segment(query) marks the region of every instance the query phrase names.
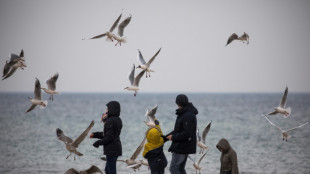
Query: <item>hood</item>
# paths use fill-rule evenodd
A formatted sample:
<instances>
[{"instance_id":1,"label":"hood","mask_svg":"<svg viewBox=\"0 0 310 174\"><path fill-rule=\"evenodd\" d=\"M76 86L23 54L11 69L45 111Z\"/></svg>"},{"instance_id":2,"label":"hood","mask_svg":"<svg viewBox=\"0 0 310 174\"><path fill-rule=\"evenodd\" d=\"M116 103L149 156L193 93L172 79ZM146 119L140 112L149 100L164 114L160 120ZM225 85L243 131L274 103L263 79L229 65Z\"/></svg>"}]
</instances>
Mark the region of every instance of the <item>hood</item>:
<instances>
[{"instance_id":1,"label":"hood","mask_svg":"<svg viewBox=\"0 0 310 174\"><path fill-rule=\"evenodd\" d=\"M113 116L120 116L120 112L121 110L119 102L115 101L110 101L110 102L106 104L106 105L108 109L108 117Z\"/></svg>"},{"instance_id":2,"label":"hood","mask_svg":"<svg viewBox=\"0 0 310 174\"><path fill-rule=\"evenodd\" d=\"M181 115L186 112L190 112L196 115L198 114L198 110L194 107L192 103L188 103L186 106L176 110L176 115L179 115L177 116Z\"/></svg>"},{"instance_id":3,"label":"hood","mask_svg":"<svg viewBox=\"0 0 310 174\"><path fill-rule=\"evenodd\" d=\"M218 143L216 146L219 150L219 148L223 149L223 152L221 153L225 153L229 151L231 147L229 143L226 139L222 138Z\"/></svg>"},{"instance_id":4,"label":"hood","mask_svg":"<svg viewBox=\"0 0 310 174\"><path fill-rule=\"evenodd\" d=\"M164 144L164 141L162 137L161 136L163 135L159 125L156 125L156 128L152 128L148 130L146 137L147 138L147 142L144 147L144 150L142 155L145 156L147 152L151 151L152 150L156 149L160 147Z\"/></svg>"}]
</instances>

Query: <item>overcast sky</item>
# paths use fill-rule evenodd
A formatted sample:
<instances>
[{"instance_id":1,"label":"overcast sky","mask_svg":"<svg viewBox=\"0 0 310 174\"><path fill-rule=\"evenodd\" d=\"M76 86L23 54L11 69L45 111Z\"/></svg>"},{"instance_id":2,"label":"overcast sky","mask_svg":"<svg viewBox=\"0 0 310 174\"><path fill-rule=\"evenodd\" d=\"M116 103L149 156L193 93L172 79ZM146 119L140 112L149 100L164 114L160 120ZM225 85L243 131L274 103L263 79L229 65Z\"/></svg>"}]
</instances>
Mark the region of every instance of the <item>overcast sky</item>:
<instances>
[{"instance_id":1,"label":"overcast sky","mask_svg":"<svg viewBox=\"0 0 310 174\"><path fill-rule=\"evenodd\" d=\"M133 64L139 65L136 49L140 49L147 62L161 47L161 51L150 67L157 72L151 73L151 78L142 78L140 84L141 92L283 92L287 84L290 92L310 92L309 71L310 73L310 1L306 0L287 1L283 0L264 1L258 0L230 1L216 0L212 1L168 0L147 1L143 0L120 0L116 1L96 0L52 0L48 1L36 0L0 0L0 61L1 73L5 63L11 53L18 53L24 49L27 68L23 70L17 70L14 75L7 79L0 81L0 92L33 91L36 76L41 82L42 87L46 86L45 81L58 71L57 91L61 92L129 92L123 90L129 83L128 76ZM107 42L105 38L94 40L81 40L106 32L121 13L123 14L121 21L131 14L133 18L123 33L129 41L121 46L114 46L115 43ZM249 45L236 41L225 47L228 37L233 33L240 35L246 31L250 37ZM141 70L136 70L137 75Z\"/></svg>"}]
</instances>

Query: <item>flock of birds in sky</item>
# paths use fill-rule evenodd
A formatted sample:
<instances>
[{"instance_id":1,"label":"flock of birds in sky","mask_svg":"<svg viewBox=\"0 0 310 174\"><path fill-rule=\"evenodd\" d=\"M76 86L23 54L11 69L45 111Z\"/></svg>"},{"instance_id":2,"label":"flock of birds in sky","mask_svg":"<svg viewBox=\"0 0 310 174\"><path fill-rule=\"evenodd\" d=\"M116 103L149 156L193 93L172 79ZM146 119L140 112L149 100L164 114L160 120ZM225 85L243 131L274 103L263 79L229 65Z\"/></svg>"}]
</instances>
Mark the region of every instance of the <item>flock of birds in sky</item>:
<instances>
[{"instance_id":1,"label":"flock of birds in sky","mask_svg":"<svg viewBox=\"0 0 310 174\"><path fill-rule=\"evenodd\" d=\"M150 69L151 64L161 51L161 48L146 62L139 49L137 57L141 64L137 66L133 65L129 75L130 86L123 89L134 91L134 96L136 96L139 89L139 83L145 72L147 77L151 77L150 73L155 71ZM56 84L59 74L60 73L55 73L51 78L46 81L47 88L42 88L39 79L35 80L34 98L29 97L32 105L30 107L26 112L30 112L38 106L41 108L45 108L48 103L46 100L42 100L41 90L42 90L49 95L49 100L53 100L55 95L60 93L56 91ZM132 16L130 15L119 24L122 14L120 15L113 24L110 29L110 30L102 34L89 38L90 39L97 39L106 37L106 40L112 42L117 41L116 46L126 42L126 38L124 36L124 30L130 22ZM84 155L77 150L78 146L85 138L94 125L94 121L92 121L85 131L73 141L70 137L66 136L61 129L57 128L56 133L58 139L64 142L67 150L71 153L65 158L68 158L73 152L75 161L75 155L81 156ZM281 131L283 139L287 141L288 136L288 132L304 126L310 122L307 122L291 129L284 130L277 126L269 120L267 116L281 114L286 118L291 115L291 111L290 107L284 108L287 100L288 88L286 87L279 106L275 107L273 112L263 115L271 125L275 127ZM24 53L22 49L20 55L12 54L10 56L10 60L5 62L5 65L3 71L2 81L12 76L18 68L24 69L26 67ZM211 120L204 129L201 135L199 133L199 129L197 129L197 145L200 149L199 154L202 154L198 161L193 160L189 155L189 158L192 162L195 169L200 172L201 168L200 163L205 156L209 149L206 145L206 137L211 127ZM144 137L142 141L129 159L121 160L117 160L127 164L128 168L138 169L143 165L148 165L146 160L136 160L142 150L147 137ZM155 114L158 107L157 105L153 108L147 110L146 114L147 120L145 123L149 128L155 127ZM226 46L230 44L235 40L238 40L249 45L249 35L244 32L240 37L234 33L229 37ZM66 174L83 173L103 173L97 166L92 166L88 169L80 172L72 168L65 172ZM139 74L135 76L135 70L139 68L143 70ZM118 27L117 35L112 32ZM101 160L105 160L104 156Z\"/></svg>"}]
</instances>

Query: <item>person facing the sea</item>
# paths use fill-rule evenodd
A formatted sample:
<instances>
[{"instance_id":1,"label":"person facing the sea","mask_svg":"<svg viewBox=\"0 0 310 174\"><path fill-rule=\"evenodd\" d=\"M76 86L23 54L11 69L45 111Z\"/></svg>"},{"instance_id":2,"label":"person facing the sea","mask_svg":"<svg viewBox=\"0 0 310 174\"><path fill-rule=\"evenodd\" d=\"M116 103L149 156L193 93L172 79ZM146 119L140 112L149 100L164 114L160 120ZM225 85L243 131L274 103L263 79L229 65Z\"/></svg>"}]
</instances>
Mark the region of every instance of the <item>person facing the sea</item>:
<instances>
[{"instance_id":1,"label":"person facing the sea","mask_svg":"<svg viewBox=\"0 0 310 174\"><path fill-rule=\"evenodd\" d=\"M169 170L170 170L171 174L186 174L185 167L188 155L196 153L196 138L197 120L196 115L198 114L198 110L194 107L192 103L189 102L187 96L183 94L179 94L176 98L176 103L179 109L176 109L176 113L177 117L175 123L174 130L170 133L165 136L168 140L172 141L170 148L167 150L172 153L172 157Z\"/></svg>"},{"instance_id":2,"label":"person facing the sea","mask_svg":"<svg viewBox=\"0 0 310 174\"><path fill-rule=\"evenodd\" d=\"M228 141L226 139L222 138L218 143L216 146L221 153L222 153L220 158L221 166L220 170L220 174L239 174L237 159L237 155L236 153L230 145Z\"/></svg>"},{"instance_id":3,"label":"person facing the sea","mask_svg":"<svg viewBox=\"0 0 310 174\"><path fill-rule=\"evenodd\" d=\"M120 112L121 110L119 102L115 101L111 101L105 105L107 106L106 111L102 116L101 121L105 122L104 123L104 128L103 132L93 132L90 136L90 138L96 138L100 139L98 140L94 143L93 142L93 146L97 148L101 145L103 145L103 150L107 160L106 162L105 171L106 174L115 174L117 173L116 168L116 163L118 156L122 156L122 145L120 139L120 135L122 127L122 121L120 117Z\"/></svg>"},{"instance_id":4,"label":"person facing the sea","mask_svg":"<svg viewBox=\"0 0 310 174\"><path fill-rule=\"evenodd\" d=\"M151 128L148 129L146 133L147 142L144 147L143 156L143 157L147 159L151 172L151 174L164 174L164 170L168 163L165 155L163 151L164 142L163 135L161 128L159 124L159 122L155 117L155 127Z\"/></svg>"}]
</instances>

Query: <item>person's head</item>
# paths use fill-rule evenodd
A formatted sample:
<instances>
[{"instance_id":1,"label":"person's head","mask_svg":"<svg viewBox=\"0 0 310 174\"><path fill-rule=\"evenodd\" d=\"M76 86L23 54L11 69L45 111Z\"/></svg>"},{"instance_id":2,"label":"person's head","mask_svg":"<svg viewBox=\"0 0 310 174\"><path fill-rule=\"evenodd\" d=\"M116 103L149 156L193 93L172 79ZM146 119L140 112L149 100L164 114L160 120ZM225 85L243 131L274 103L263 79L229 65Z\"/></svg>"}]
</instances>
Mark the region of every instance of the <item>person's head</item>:
<instances>
[{"instance_id":1,"label":"person's head","mask_svg":"<svg viewBox=\"0 0 310 174\"><path fill-rule=\"evenodd\" d=\"M216 146L219 151L223 153L226 153L231 147L228 141L228 140L225 139L225 138L221 138L223 139L219 140L218 144Z\"/></svg>"},{"instance_id":2,"label":"person's head","mask_svg":"<svg viewBox=\"0 0 310 174\"><path fill-rule=\"evenodd\" d=\"M183 94L179 94L176 98L176 104L177 104L179 108L185 107L189 102L187 96Z\"/></svg>"},{"instance_id":3,"label":"person's head","mask_svg":"<svg viewBox=\"0 0 310 174\"><path fill-rule=\"evenodd\" d=\"M119 116L121 111L121 108L119 102L115 101L110 101L110 102L106 104L107 108L107 110L106 110L108 114L108 116Z\"/></svg>"}]
</instances>

